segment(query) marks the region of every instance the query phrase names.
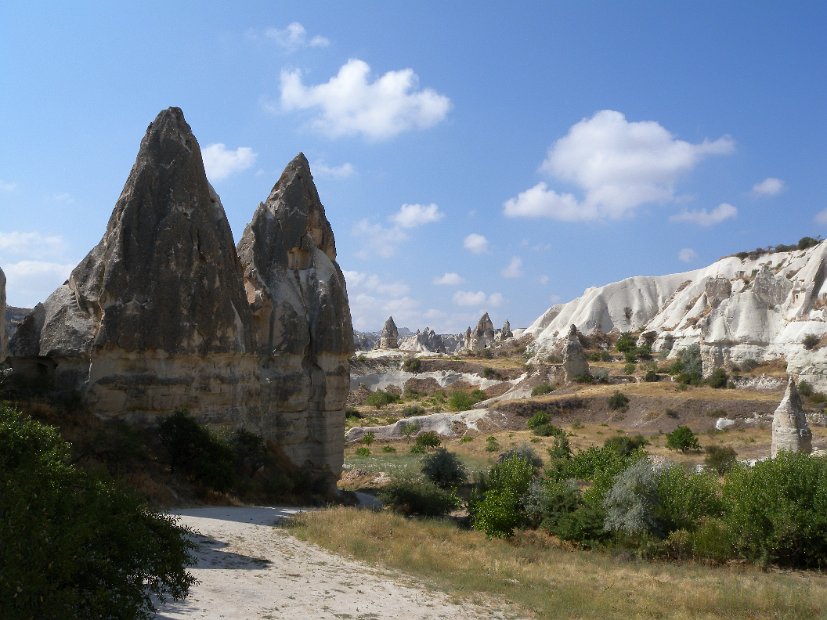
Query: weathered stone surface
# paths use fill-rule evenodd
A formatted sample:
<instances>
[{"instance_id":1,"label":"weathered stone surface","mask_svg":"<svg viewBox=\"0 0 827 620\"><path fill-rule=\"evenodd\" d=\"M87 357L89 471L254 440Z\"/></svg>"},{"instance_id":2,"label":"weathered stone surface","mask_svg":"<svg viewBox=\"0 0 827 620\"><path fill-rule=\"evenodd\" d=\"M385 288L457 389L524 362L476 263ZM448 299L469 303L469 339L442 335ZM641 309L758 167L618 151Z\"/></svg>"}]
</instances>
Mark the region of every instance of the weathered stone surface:
<instances>
[{"instance_id":1,"label":"weathered stone surface","mask_svg":"<svg viewBox=\"0 0 827 620\"><path fill-rule=\"evenodd\" d=\"M773 415L771 454L773 458L782 450L794 452L802 452L808 454L812 451L812 433L808 426L806 416L794 381L791 376L783 399Z\"/></svg>"},{"instance_id":2,"label":"weathered stone surface","mask_svg":"<svg viewBox=\"0 0 827 620\"><path fill-rule=\"evenodd\" d=\"M201 421L246 428L277 442L296 464L334 480L341 470L345 403L349 382L349 358L354 345L344 277L335 261L335 242L303 154L296 157L286 169L265 202L258 207L236 251L223 207L207 180L198 144L179 108L162 111L147 130L134 165L101 241L73 271L68 281L26 317L11 342L15 370L50 375L58 387L79 390L92 411L102 417L147 421L183 407Z\"/></svg>"},{"instance_id":3,"label":"weathered stone surface","mask_svg":"<svg viewBox=\"0 0 827 620\"><path fill-rule=\"evenodd\" d=\"M6 294L5 290L6 280L4 272L0 268L0 362L4 361L7 355L6 324Z\"/></svg>"},{"instance_id":4,"label":"weathered stone surface","mask_svg":"<svg viewBox=\"0 0 827 620\"><path fill-rule=\"evenodd\" d=\"M470 326L466 334L465 350L472 352L478 352L490 347L494 342L495 333L493 324L487 311L479 320L475 330L471 331Z\"/></svg>"},{"instance_id":5,"label":"weathered stone surface","mask_svg":"<svg viewBox=\"0 0 827 620\"><path fill-rule=\"evenodd\" d=\"M262 422L266 435L275 437L288 455L297 463L327 468L337 477L342 465L344 409L349 387L349 359L353 352L352 325L344 277L337 263L334 236L315 187L308 162L300 153L286 168L265 202L257 209L238 246L238 254L243 270L244 287L252 312L254 340L257 352L262 356L262 396L267 409Z\"/></svg>"},{"instance_id":6,"label":"weathered stone surface","mask_svg":"<svg viewBox=\"0 0 827 620\"><path fill-rule=\"evenodd\" d=\"M400 350L428 353L445 353L446 350L442 335L438 334L428 326L422 331L417 330L416 334L405 338L399 345Z\"/></svg>"},{"instance_id":7,"label":"weathered stone surface","mask_svg":"<svg viewBox=\"0 0 827 620\"><path fill-rule=\"evenodd\" d=\"M563 351L563 368L565 380L569 382L589 373L589 369L588 362L578 336L576 325L571 325L569 332Z\"/></svg>"},{"instance_id":8,"label":"weathered stone surface","mask_svg":"<svg viewBox=\"0 0 827 620\"><path fill-rule=\"evenodd\" d=\"M513 333L509 321L505 320L501 331L500 332L500 340L505 340L513 337Z\"/></svg>"},{"instance_id":9,"label":"weathered stone surface","mask_svg":"<svg viewBox=\"0 0 827 620\"><path fill-rule=\"evenodd\" d=\"M377 346L381 349L395 349L399 347L398 339L399 333L396 325L391 315L386 321L380 333L379 341Z\"/></svg>"}]
</instances>

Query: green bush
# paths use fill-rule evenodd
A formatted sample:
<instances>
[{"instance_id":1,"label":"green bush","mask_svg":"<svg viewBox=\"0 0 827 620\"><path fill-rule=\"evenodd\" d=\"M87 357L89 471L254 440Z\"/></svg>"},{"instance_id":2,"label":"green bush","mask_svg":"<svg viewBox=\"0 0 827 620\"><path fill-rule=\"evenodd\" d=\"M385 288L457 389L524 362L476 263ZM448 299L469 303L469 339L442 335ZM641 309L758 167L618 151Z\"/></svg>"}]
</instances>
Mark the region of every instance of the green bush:
<instances>
[{"instance_id":1,"label":"green bush","mask_svg":"<svg viewBox=\"0 0 827 620\"><path fill-rule=\"evenodd\" d=\"M548 394L554 391L555 387L548 383L543 383L532 388L531 395L533 397Z\"/></svg>"},{"instance_id":2,"label":"green bush","mask_svg":"<svg viewBox=\"0 0 827 620\"><path fill-rule=\"evenodd\" d=\"M420 371L422 366L422 363L420 359L415 357L407 357L403 362L402 367L406 372L416 373Z\"/></svg>"},{"instance_id":3,"label":"green bush","mask_svg":"<svg viewBox=\"0 0 827 620\"><path fill-rule=\"evenodd\" d=\"M385 453L396 453L397 451L395 447L388 445L386 445L382 447L382 452Z\"/></svg>"},{"instance_id":4,"label":"green bush","mask_svg":"<svg viewBox=\"0 0 827 620\"><path fill-rule=\"evenodd\" d=\"M649 370L645 373L644 377L644 381L647 382L655 382L659 381L659 377L656 371L654 370Z\"/></svg>"},{"instance_id":5,"label":"green bush","mask_svg":"<svg viewBox=\"0 0 827 620\"><path fill-rule=\"evenodd\" d=\"M677 375L678 382L685 385L698 385L702 383L702 362L699 344L693 344L683 349L679 352L676 360L669 369L670 374Z\"/></svg>"},{"instance_id":6,"label":"green bush","mask_svg":"<svg viewBox=\"0 0 827 620\"><path fill-rule=\"evenodd\" d=\"M827 564L827 458L783 451L773 459L760 462L753 467L736 467L726 477L723 492L725 521L737 551L748 559L790 566L824 568Z\"/></svg>"},{"instance_id":7,"label":"green bush","mask_svg":"<svg viewBox=\"0 0 827 620\"><path fill-rule=\"evenodd\" d=\"M617 410L626 411L630 402L628 397L620 391L615 391L608 399L608 405L611 410Z\"/></svg>"},{"instance_id":8,"label":"green bush","mask_svg":"<svg viewBox=\"0 0 827 620\"><path fill-rule=\"evenodd\" d=\"M467 478L467 473L466 469L456 454L450 452L443 448L439 448L423 459L421 470L425 477L441 488L445 489L457 487L465 482Z\"/></svg>"},{"instance_id":9,"label":"green bush","mask_svg":"<svg viewBox=\"0 0 827 620\"><path fill-rule=\"evenodd\" d=\"M153 596L183 598L195 580L185 570L193 546L185 537L186 530L175 525L174 518L151 512L135 495L116 484L96 477L71 465L69 446L60 439L59 432L2 405L0 409L0 561L0 618L149 618L154 610Z\"/></svg>"},{"instance_id":10,"label":"green bush","mask_svg":"<svg viewBox=\"0 0 827 620\"><path fill-rule=\"evenodd\" d=\"M482 376L486 379L492 380L495 379L502 379L501 374L496 370L490 367L484 367L482 372Z\"/></svg>"},{"instance_id":11,"label":"green bush","mask_svg":"<svg viewBox=\"0 0 827 620\"><path fill-rule=\"evenodd\" d=\"M604 442L604 448L612 450L616 452L623 457L627 457L639 449L644 447L649 444L649 441L639 434L633 437L629 437L621 435L611 437Z\"/></svg>"},{"instance_id":12,"label":"green bush","mask_svg":"<svg viewBox=\"0 0 827 620\"><path fill-rule=\"evenodd\" d=\"M160 421L158 425L158 434L161 442L167 452L171 471L183 473L192 480L218 491L227 491L235 482L234 455L230 446L216 437L181 409L174 413Z\"/></svg>"},{"instance_id":13,"label":"green bush","mask_svg":"<svg viewBox=\"0 0 827 620\"><path fill-rule=\"evenodd\" d=\"M378 493L380 500L393 511L405 515L442 516L459 506L459 500L454 493L445 490L428 480L409 477L396 477Z\"/></svg>"},{"instance_id":14,"label":"green bush","mask_svg":"<svg viewBox=\"0 0 827 620\"><path fill-rule=\"evenodd\" d=\"M700 450L700 446L697 437L689 427L682 425L666 435L666 447L671 450L677 450L683 453Z\"/></svg>"},{"instance_id":15,"label":"green bush","mask_svg":"<svg viewBox=\"0 0 827 620\"><path fill-rule=\"evenodd\" d=\"M474 404L485 399L485 394L479 390L475 390L470 393L458 390L453 392L449 395L448 402L448 408L453 411L464 411L472 408Z\"/></svg>"},{"instance_id":16,"label":"green bush","mask_svg":"<svg viewBox=\"0 0 827 620\"><path fill-rule=\"evenodd\" d=\"M500 445L495 436L490 436L486 438L486 446L485 450L488 452L496 452L500 450Z\"/></svg>"},{"instance_id":17,"label":"green bush","mask_svg":"<svg viewBox=\"0 0 827 620\"><path fill-rule=\"evenodd\" d=\"M706 455L704 461L705 465L719 474L723 475L730 471L737 463L737 453L732 447L709 446L705 449Z\"/></svg>"},{"instance_id":18,"label":"green bush","mask_svg":"<svg viewBox=\"0 0 827 620\"><path fill-rule=\"evenodd\" d=\"M636 343L632 335L628 332L623 332L616 343L616 348L619 352L624 353L631 351L635 351L636 347Z\"/></svg>"},{"instance_id":19,"label":"green bush","mask_svg":"<svg viewBox=\"0 0 827 620\"><path fill-rule=\"evenodd\" d=\"M659 535L661 532L657 517L660 501L658 493L658 479L661 471L655 469L650 459L642 459L630 465L616 476L611 487L604 497L603 504L606 513L604 528L608 531L619 532L628 536Z\"/></svg>"},{"instance_id":20,"label":"green bush","mask_svg":"<svg viewBox=\"0 0 827 620\"><path fill-rule=\"evenodd\" d=\"M552 424L550 415L544 411L539 411L530 418L527 423L528 428L532 430L534 435L546 437L551 436L565 435L565 432L560 428Z\"/></svg>"},{"instance_id":21,"label":"green bush","mask_svg":"<svg viewBox=\"0 0 827 620\"><path fill-rule=\"evenodd\" d=\"M726 388L729 380L729 376L723 368L716 368L707 380L707 384L712 388L719 389Z\"/></svg>"},{"instance_id":22,"label":"green bush","mask_svg":"<svg viewBox=\"0 0 827 620\"><path fill-rule=\"evenodd\" d=\"M695 474L677 465L672 465L662 470L658 483L658 493L660 504L657 516L661 528L664 533L680 530L693 531L706 518L720 517L723 509L718 482L714 477L704 473Z\"/></svg>"},{"instance_id":23,"label":"green bush","mask_svg":"<svg viewBox=\"0 0 827 620\"><path fill-rule=\"evenodd\" d=\"M400 396L396 394L379 389L367 395L365 402L366 404L374 407L380 409L387 405L395 403L400 400Z\"/></svg>"},{"instance_id":24,"label":"green bush","mask_svg":"<svg viewBox=\"0 0 827 620\"><path fill-rule=\"evenodd\" d=\"M811 384L805 380L801 380L797 386L799 394L804 397L810 397L814 395L814 390Z\"/></svg>"},{"instance_id":25,"label":"green bush","mask_svg":"<svg viewBox=\"0 0 827 620\"><path fill-rule=\"evenodd\" d=\"M535 467L529 459L515 453L508 456L493 466L488 474L482 498L471 503L469 510L471 514L473 527L484 532L490 537L510 537L515 529L528 522L522 500L527 493L534 475Z\"/></svg>"},{"instance_id":26,"label":"green bush","mask_svg":"<svg viewBox=\"0 0 827 620\"><path fill-rule=\"evenodd\" d=\"M624 374L629 375L631 375L635 373L637 367L635 363L632 361L628 362L624 365Z\"/></svg>"},{"instance_id":27,"label":"green bush","mask_svg":"<svg viewBox=\"0 0 827 620\"><path fill-rule=\"evenodd\" d=\"M576 483L570 480L561 481L546 479L532 481L528 492L524 500L526 515L529 523L535 527L540 527L550 532L555 533L562 519L579 508L582 504L579 490Z\"/></svg>"},{"instance_id":28,"label":"green bush","mask_svg":"<svg viewBox=\"0 0 827 620\"><path fill-rule=\"evenodd\" d=\"M367 457L371 455L371 452L369 448L365 446L359 446L361 447L357 447L355 451L355 455L359 457Z\"/></svg>"},{"instance_id":29,"label":"green bush","mask_svg":"<svg viewBox=\"0 0 827 620\"><path fill-rule=\"evenodd\" d=\"M820 341L820 337L815 334L808 334L803 337L802 344L806 350L812 350L818 345Z\"/></svg>"},{"instance_id":30,"label":"green bush","mask_svg":"<svg viewBox=\"0 0 827 620\"><path fill-rule=\"evenodd\" d=\"M519 458L527 461L532 465L535 470L539 470L543 465L543 461L530 445L523 443L501 454L500 454L497 460L499 464L513 458Z\"/></svg>"},{"instance_id":31,"label":"green bush","mask_svg":"<svg viewBox=\"0 0 827 620\"><path fill-rule=\"evenodd\" d=\"M408 417L416 416L420 416L425 414L425 410L422 406L418 405L411 405L405 407L402 411L403 416Z\"/></svg>"},{"instance_id":32,"label":"green bush","mask_svg":"<svg viewBox=\"0 0 827 620\"><path fill-rule=\"evenodd\" d=\"M369 446L374 443L375 439L375 432L369 431L363 435L361 441L365 446Z\"/></svg>"},{"instance_id":33,"label":"green bush","mask_svg":"<svg viewBox=\"0 0 827 620\"><path fill-rule=\"evenodd\" d=\"M441 442L440 437L436 431L425 431L418 435L415 440L415 445L424 449L440 447Z\"/></svg>"},{"instance_id":34,"label":"green bush","mask_svg":"<svg viewBox=\"0 0 827 620\"><path fill-rule=\"evenodd\" d=\"M569 439L565 434L554 434L554 445L548 449L549 457L554 460L559 459L568 459L572 456Z\"/></svg>"}]
</instances>

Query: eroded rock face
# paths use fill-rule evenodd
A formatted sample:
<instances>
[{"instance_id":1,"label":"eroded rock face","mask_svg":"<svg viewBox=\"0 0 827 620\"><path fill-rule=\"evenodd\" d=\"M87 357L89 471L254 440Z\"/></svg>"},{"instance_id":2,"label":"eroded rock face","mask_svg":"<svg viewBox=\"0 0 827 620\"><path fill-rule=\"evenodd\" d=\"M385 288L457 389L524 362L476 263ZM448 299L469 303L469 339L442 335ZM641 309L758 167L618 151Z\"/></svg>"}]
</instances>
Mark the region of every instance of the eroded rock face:
<instances>
[{"instance_id":1,"label":"eroded rock face","mask_svg":"<svg viewBox=\"0 0 827 620\"><path fill-rule=\"evenodd\" d=\"M509 321L505 319L502 329L500 333L500 340L505 340L513 337L513 333Z\"/></svg>"},{"instance_id":2,"label":"eroded rock face","mask_svg":"<svg viewBox=\"0 0 827 620\"><path fill-rule=\"evenodd\" d=\"M471 331L470 326L466 334L466 338L465 349L472 352L476 352L481 351L491 346L494 342L495 333L493 324L487 311L479 320L475 330Z\"/></svg>"},{"instance_id":3,"label":"eroded rock face","mask_svg":"<svg viewBox=\"0 0 827 620\"><path fill-rule=\"evenodd\" d=\"M14 366L24 374L48 374L59 388L79 390L92 411L102 417L149 421L183 407L201 421L244 427L278 443L296 464L336 479L342 464L343 408L348 389L352 331L344 279L335 259L334 239L303 154L291 162L246 229L237 254L223 207L206 178L199 146L179 108L162 111L147 130L134 165L99 244L74 269L68 281L29 314L18 329L11 344Z\"/></svg>"},{"instance_id":4,"label":"eroded rock face","mask_svg":"<svg viewBox=\"0 0 827 620\"><path fill-rule=\"evenodd\" d=\"M6 312L6 295L5 291L6 279L3 271L0 268L0 362L4 361L7 355L6 328L5 318Z\"/></svg>"},{"instance_id":5,"label":"eroded rock face","mask_svg":"<svg viewBox=\"0 0 827 620\"><path fill-rule=\"evenodd\" d=\"M391 315L386 321L380 333L380 337L377 347L381 349L395 349L399 347L398 339L399 335L397 327Z\"/></svg>"},{"instance_id":6,"label":"eroded rock face","mask_svg":"<svg viewBox=\"0 0 827 620\"><path fill-rule=\"evenodd\" d=\"M262 423L265 435L276 438L287 454L297 463L324 464L337 476L341 468L343 453L344 408L349 388L349 359L353 351L352 325L344 277L337 263L334 236L316 190L308 163L303 154L299 154L286 168L265 202L257 209L238 246L238 255L242 266L244 287L252 313L253 339L257 353L261 356L262 398L266 408Z\"/></svg>"},{"instance_id":7,"label":"eroded rock face","mask_svg":"<svg viewBox=\"0 0 827 620\"><path fill-rule=\"evenodd\" d=\"M774 459L780 450L784 450L809 454L812 450L812 433L808 426L806 416L794 380L790 378L786 392L779 406L773 414L771 455Z\"/></svg>"},{"instance_id":8,"label":"eroded rock face","mask_svg":"<svg viewBox=\"0 0 827 620\"><path fill-rule=\"evenodd\" d=\"M589 373L589 368L587 359L577 333L577 329L575 325L571 325L565 345L563 349L563 365L564 377L566 381L570 382Z\"/></svg>"}]
</instances>

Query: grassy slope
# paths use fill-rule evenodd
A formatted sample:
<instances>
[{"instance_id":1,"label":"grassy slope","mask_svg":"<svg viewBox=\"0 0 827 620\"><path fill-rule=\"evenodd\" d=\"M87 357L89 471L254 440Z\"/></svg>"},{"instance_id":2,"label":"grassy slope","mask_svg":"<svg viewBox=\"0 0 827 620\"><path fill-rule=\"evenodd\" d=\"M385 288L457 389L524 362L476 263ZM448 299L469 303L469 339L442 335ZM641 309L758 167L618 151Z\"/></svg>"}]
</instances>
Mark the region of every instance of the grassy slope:
<instances>
[{"instance_id":1,"label":"grassy slope","mask_svg":"<svg viewBox=\"0 0 827 620\"><path fill-rule=\"evenodd\" d=\"M410 520L391 514L344 508L302 514L290 527L293 534L333 551L409 572L450 593L472 599L481 595L519 609L513 615L546 618L827 618L827 575L801 572L763 572L748 566L708 567L702 565L627 561L596 552L571 552L552 546L550 539L536 533L524 533L513 542L486 539L480 532L461 530L449 522Z\"/></svg>"}]
</instances>

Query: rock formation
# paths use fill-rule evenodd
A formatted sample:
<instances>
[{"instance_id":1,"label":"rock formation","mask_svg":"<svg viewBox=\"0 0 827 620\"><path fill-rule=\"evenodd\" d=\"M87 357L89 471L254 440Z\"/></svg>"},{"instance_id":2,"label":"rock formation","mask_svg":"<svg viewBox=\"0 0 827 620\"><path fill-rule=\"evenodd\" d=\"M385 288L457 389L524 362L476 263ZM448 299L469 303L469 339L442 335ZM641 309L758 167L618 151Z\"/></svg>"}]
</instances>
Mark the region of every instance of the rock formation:
<instances>
[{"instance_id":1,"label":"rock formation","mask_svg":"<svg viewBox=\"0 0 827 620\"><path fill-rule=\"evenodd\" d=\"M570 302L553 306L536 319L524 333L535 340L528 350L537 360L557 349L566 336L570 325L575 324L581 333L653 332L653 352L667 352L671 358L688 346L699 343L707 376L717 367L739 364L747 360L768 361L783 358L788 362L788 372L806 380L820 390L827 390L827 347L804 347L805 336L827 336L827 241L811 247L752 255L726 257L702 269L664 276L638 276L585 291L582 296Z\"/></svg>"},{"instance_id":2,"label":"rock formation","mask_svg":"<svg viewBox=\"0 0 827 620\"><path fill-rule=\"evenodd\" d=\"M427 327L422 331L417 330L416 334L406 338L398 345L401 350L428 353L445 353L446 351L442 336L436 333L431 328Z\"/></svg>"},{"instance_id":3,"label":"rock formation","mask_svg":"<svg viewBox=\"0 0 827 620\"><path fill-rule=\"evenodd\" d=\"M386 321L381 331L378 346L379 349L397 349L399 346L398 340L399 332L391 315Z\"/></svg>"},{"instance_id":4,"label":"rock formation","mask_svg":"<svg viewBox=\"0 0 827 620\"><path fill-rule=\"evenodd\" d=\"M805 413L794 381L791 376L783 399L773 415L772 430L771 458L775 458L779 451L784 450L794 452L802 452L808 454L812 451L812 433L808 426Z\"/></svg>"},{"instance_id":5,"label":"rock formation","mask_svg":"<svg viewBox=\"0 0 827 620\"><path fill-rule=\"evenodd\" d=\"M494 326L487 312L479 319L476 329L472 331L469 326L466 335L465 349L470 352L478 352L490 347L494 342Z\"/></svg>"},{"instance_id":6,"label":"rock formation","mask_svg":"<svg viewBox=\"0 0 827 620\"><path fill-rule=\"evenodd\" d=\"M589 366L582 346L579 339L576 326L571 324L568 336L563 349L562 360L564 376L565 381L570 382L589 373Z\"/></svg>"},{"instance_id":7,"label":"rock formation","mask_svg":"<svg viewBox=\"0 0 827 620\"><path fill-rule=\"evenodd\" d=\"M74 269L68 281L26 317L11 342L12 364L24 374L46 374L58 388L79 390L90 409L100 417L148 421L183 407L201 421L249 428L277 442L297 465L337 478L342 458L343 407L347 392L352 333L343 276L336 263L333 237L304 158L301 154L289 165L264 204L260 205L244 235L237 254L222 204L207 180L198 143L178 107L162 111L147 130L134 165L99 244Z\"/></svg>"},{"instance_id":8,"label":"rock formation","mask_svg":"<svg viewBox=\"0 0 827 620\"><path fill-rule=\"evenodd\" d=\"M6 281L4 272L0 268L0 364L6 359L7 353L6 328L6 296L5 287Z\"/></svg>"},{"instance_id":9,"label":"rock formation","mask_svg":"<svg viewBox=\"0 0 827 620\"><path fill-rule=\"evenodd\" d=\"M300 153L286 168L264 203L257 209L238 246L238 255L243 269L244 287L252 314L253 341L261 362L262 395L268 410L262 424L265 437L274 437L296 463L326 464L338 475L343 457L344 407L349 388L349 359L353 351L352 327L344 277L337 263L334 236L317 193L306 157Z\"/></svg>"},{"instance_id":10,"label":"rock formation","mask_svg":"<svg viewBox=\"0 0 827 620\"><path fill-rule=\"evenodd\" d=\"M499 334L500 336L500 340L505 340L513 337L513 333L511 329L510 322L507 320L505 320L502 329Z\"/></svg>"}]
</instances>

